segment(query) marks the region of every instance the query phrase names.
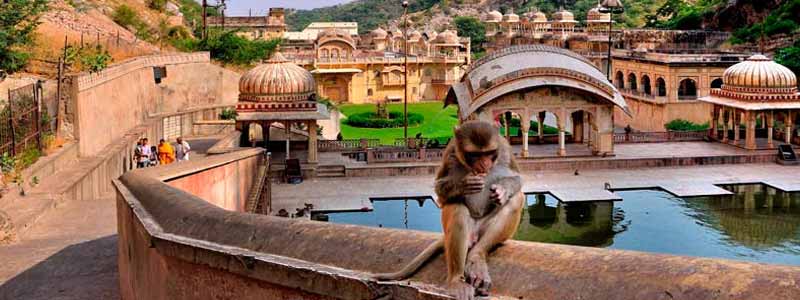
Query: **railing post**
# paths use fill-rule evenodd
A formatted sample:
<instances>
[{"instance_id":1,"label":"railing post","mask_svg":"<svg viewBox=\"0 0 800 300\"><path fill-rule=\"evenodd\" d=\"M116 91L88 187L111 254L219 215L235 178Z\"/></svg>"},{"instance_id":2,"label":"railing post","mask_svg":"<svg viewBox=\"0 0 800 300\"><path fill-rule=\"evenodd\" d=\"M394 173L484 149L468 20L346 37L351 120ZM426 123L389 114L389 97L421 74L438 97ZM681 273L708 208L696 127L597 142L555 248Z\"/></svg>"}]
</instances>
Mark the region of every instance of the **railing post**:
<instances>
[{"instance_id":1,"label":"railing post","mask_svg":"<svg viewBox=\"0 0 800 300\"><path fill-rule=\"evenodd\" d=\"M419 147L418 155L419 153L418 160L421 161L426 161L426 151L425 147Z\"/></svg>"},{"instance_id":2,"label":"railing post","mask_svg":"<svg viewBox=\"0 0 800 300\"><path fill-rule=\"evenodd\" d=\"M12 156L16 156L16 136L14 124L14 117L13 100L11 96L11 89L9 89L8 93L8 97L9 119L9 125L11 133L11 150Z\"/></svg>"},{"instance_id":3,"label":"railing post","mask_svg":"<svg viewBox=\"0 0 800 300\"><path fill-rule=\"evenodd\" d=\"M33 94L36 107L35 112L35 117L34 119L36 123L35 127L37 132L36 134L37 138L37 147L40 152L43 150L42 143L42 135L40 118L41 110L41 95L40 91L41 87L41 81L37 81L33 89Z\"/></svg>"},{"instance_id":4,"label":"railing post","mask_svg":"<svg viewBox=\"0 0 800 300\"><path fill-rule=\"evenodd\" d=\"M362 149L367 149L368 147L368 140L364 138L360 139L360 145Z\"/></svg>"}]
</instances>

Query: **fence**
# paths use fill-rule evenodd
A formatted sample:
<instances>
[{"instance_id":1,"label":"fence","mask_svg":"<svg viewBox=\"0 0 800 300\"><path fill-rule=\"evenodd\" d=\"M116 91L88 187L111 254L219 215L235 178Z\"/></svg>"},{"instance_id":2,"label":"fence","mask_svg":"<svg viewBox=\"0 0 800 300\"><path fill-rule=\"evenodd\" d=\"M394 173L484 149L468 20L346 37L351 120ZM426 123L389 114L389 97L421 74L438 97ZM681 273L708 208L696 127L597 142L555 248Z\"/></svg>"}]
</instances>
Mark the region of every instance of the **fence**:
<instances>
[{"instance_id":1,"label":"fence","mask_svg":"<svg viewBox=\"0 0 800 300\"><path fill-rule=\"evenodd\" d=\"M614 133L614 143L642 143L665 142L675 142L698 141L703 141L708 135L708 130L702 130L700 131L678 131L656 132L642 132L620 133Z\"/></svg>"},{"instance_id":2,"label":"fence","mask_svg":"<svg viewBox=\"0 0 800 300\"><path fill-rule=\"evenodd\" d=\"M359 150L364 150L368 148L375 148L381 146L380 140L376 139L349 139L345 140L318 140L318 152L354 151Z\"/></svg>"},{"instance_id":3,"label":"fence","mask_svg":"<svg viewBox=\"0 0 800 300\"><path fill-rule=\"evenodd\" d=\"M2 107L0 107L0 154L10 153L11 155L15 156L35 146L38 150L42 151L42 143L41 139L42 135L41 104L41 83L38 82L18 88L9 90L8 102Z\"/></svg>"},{"instance_id":4,"label":"fence","mask_svg":"<svg viewBox=\"0 0 800 300\"><path fill-rule=\"evenodd\" d=\"M409 162L418 162L441 161L444 151L443 149L430 149L422 148L416 149L394 148L380 148L376 149L371 149L367 150L367 163L386 163Z\"/></svg>"}]
</instances>

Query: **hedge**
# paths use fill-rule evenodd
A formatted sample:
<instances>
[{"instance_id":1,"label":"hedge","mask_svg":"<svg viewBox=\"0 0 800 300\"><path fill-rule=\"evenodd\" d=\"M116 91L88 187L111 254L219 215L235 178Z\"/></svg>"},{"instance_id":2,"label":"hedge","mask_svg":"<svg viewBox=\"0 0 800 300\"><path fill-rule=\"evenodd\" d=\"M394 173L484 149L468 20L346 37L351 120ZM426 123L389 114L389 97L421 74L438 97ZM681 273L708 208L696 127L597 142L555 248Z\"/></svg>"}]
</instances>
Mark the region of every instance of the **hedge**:
<instances>
[{"instance_id":1,"label":"hedge","mask_svg":"<svg viewBox=\"0 0 800 300\"><path fill-rule=\"evenodd\" d=\"M403 114L399 112L389 112L389 119L379 118L377 117L375 112L367 112L350 115L345 121L345 124L355 127L366 128L395 128L404 126ZM417 125L423 122L424 118L422 114L416 113L408 113L408 125L410 126Z\"/></svg>"}]
</instances>

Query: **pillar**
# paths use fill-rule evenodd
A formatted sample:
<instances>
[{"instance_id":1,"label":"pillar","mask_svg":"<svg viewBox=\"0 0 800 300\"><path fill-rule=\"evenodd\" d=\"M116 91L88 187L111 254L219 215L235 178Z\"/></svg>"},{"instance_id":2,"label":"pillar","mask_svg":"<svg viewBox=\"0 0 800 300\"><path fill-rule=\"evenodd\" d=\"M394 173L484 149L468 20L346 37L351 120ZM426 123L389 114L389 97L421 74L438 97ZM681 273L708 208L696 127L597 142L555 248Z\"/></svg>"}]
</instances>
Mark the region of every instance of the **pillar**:
<instances>
[{"instance_id":1,"label":"pillar","mask_svg":"<svg viewBox=\"0 0 800 300\"><path fill-rule=\"evenodd\" d=\"M712 140L716 140L717 138L717 134L719 118L719 108L717 105L713 105L713 107L711 113L711 124L710 128L709 135Z\"/></svg>"},{"instance_id":2,"label":"pillar","mask_svg":"<svg viewBox=\"0 0 800 300\"><path fill-rule=\"evenodd\" d=\"M757 148L755 131L756 131L756 111L746 111L745 114L746 131L745 136L745 148L750 150L754 150Z\"/></svg>"},{"instance_id":3,"label":"pillar","mask_svg":"<svg viewBox=\"0 0 800 300\"><path fill-rule=\"evenodd\" d=\"M318 162L317 143L317 130L318 126L316 121L313 120L308 122L308 157L307 159L309 163L314 163Z\"/></svg>"},{"instance_id":4,"label":"pillar","mask_svg":"<svg viewBox=\"0 0 800 300\"><path fill-rule=\"evenodd\" d=\"M793 126L792 121L793 123L794 112L790 111L788 111L786 115L787 115L785 123L786 124L785 133L785 141L787 144L791 144L791 140L792 136Z\"/></svg>"},{"instance_id":5,"label":"pillar","mask_svg":"<svg viewBox=\"0 0 800 300\"><path fill-rule=\"evenodd\" d=\"M546 116L546 112L542 111L544 112L539 112L537 116L538 128L537 127L538 133L538 141L540 144L544 143L544 136L543 138L544 132L543 134L544 128L544 121Z\"/></svg>"},{"instance_id":6,"label":"pillar","mask_svg":"<svg viewBox=\"0 0 800 300\"><path fill-rule=\"evenodd\" d=\"M268 150L269 145L270 131L270 126L271 122L269 121L261 121L260 124L262 128L262 139L264 144L264 148Z\"/></svg>"},{"instance_id":7,"label":"pillar","mask_svg":"<svg viewBox=\"0 0 800 300\"><path fill-rule=\"evenodd\" d=\"M574 142L577 143L583 143L584 137L583 133L584 133L583 125L584 121L584 115L583 111L578 111L573 114L574 118L573 119L573 132Z\"/></svg>"},{"instance_id":8,"label":"pillar","mask_svg":"<svg viewBox=\"0 0 800 300\"><path fill-rule=\"evenodd\" d=\"M587 114L585 118L586 127L585 125L584 127L586 128L587 142L587 146L591 149L593 149L593 140L595 139L594 134L594 126L592 125L593 119L592 121L592 116L591 114Z\"/></svg>"},{"instance_id":9,"label":"pillar","mask_svg":"<svg viewBox=\"0 0 800 300\"><path fill-rule=\"evenodd\" d=\"M741 115L741 114L738 110L734 109L733 110L733 120L734 140L734 144L738 145L740 138Z\"/></svg>"},{"instance_id":10,"label":"pillar","mask_svg":"<svg viewBox=\"0 0 800 300\"><path fill-rule=\"evenodd\" d=\"M528 135L530 128L530 119L528 118L523 118L521 123L522 141L522 149L521 156L523 157L527 157L529 148L528 141Z\"/></svg>"},{"instance_id":11,"label":"pillar","mask_svg":"<svg viewBox=\"0 0 800 300\"><path fill-rule=\"evenodd\" d=\"M773 138L774 116L774 115L773 111L770 111L765 114L766 116L766 120L765 124L767 129L767 145L770 149L774 147Z\"/></svg>"},{"instance_id":12,"label":"pillar","mask_svg":"<svg viewBox=\"0 0 800 300\"><path fill-rule=\"evenodd\" d=\"M726 144L729 140L728 135L729 127L729 123L731 115L730 111L726 108L724 107L722 108L723 120L723 133L722 142Z\"/></svg>"},{"instance_id":13,"label":"pillar","mask_svg":"<svg viewBox=\"0 0 800 300\"><path fill-rule=\"evenodd\" d=\"M559 139L559 146L558 155L561 156L566 156L565 137L565 120L566 116L564 112L564 111L563 107L561 113L556 115L557 119Z\"/></svg>"},{"instance_id":14,"label":"pillar","mask_svg":"<svg viewBox=\"0 0 800 300\"><path fill-rule=\"evenodd\" d=\"M289 121L284 122L285 132L286 146L285 157L286 159L290 159L290 143L291 131L290 126L291 128L291 122Z\"/></svg>"}]
</instances>

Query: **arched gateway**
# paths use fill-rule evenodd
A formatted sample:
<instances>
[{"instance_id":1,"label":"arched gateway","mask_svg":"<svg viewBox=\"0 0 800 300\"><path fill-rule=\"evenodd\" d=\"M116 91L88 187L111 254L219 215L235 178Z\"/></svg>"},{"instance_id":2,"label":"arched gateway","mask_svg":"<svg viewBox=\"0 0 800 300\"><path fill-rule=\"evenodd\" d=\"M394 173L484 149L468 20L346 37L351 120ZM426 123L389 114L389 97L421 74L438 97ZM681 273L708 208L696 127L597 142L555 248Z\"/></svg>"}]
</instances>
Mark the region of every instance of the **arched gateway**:
<instances>
[{"instance_id":1,"label":"arched gateway","mask_svg":"<svg viewBox=\"0 0 800 300\"><path fill-rule=\"evenodd\" d=\"M627 113L629 109L620 93L592 63L579 55L570 51L546 45L525 45L509 47L493 53L475 62L459 82L451 86L444 105L458 104L460 121L478 119L492 122L497 116L509 111L521 117L521 132L529 132L531 119L535 118L540 127L544 120L544 112L551 112L556 116L559 138L559 155L566 156L567 117L572 121L572 141L587 144L595 155L613 154L613 110L616 105ZM528 156L528 134L522 134L522 156ZM539 127L538 134L541 142L543 129Z\"/></svg>"}]
</instances>

